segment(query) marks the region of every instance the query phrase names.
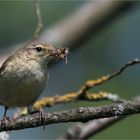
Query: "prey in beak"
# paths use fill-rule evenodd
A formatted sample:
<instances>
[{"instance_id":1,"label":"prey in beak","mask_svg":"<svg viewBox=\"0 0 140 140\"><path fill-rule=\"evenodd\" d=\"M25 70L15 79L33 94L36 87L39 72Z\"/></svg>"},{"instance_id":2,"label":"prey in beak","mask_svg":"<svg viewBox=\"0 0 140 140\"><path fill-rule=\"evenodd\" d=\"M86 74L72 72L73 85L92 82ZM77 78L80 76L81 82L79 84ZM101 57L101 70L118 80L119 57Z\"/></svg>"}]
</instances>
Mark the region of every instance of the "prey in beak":
<instances>
[{"instance_id":1,"label":"prey in beak","mask_svg":"<svg viewBox=\"0 0 140 140\"><path fill-rule=\"evenodd\" d=\"M69 50L68 48L56 48L56 49L52 51L51 55L58 59L63 59L67 65L68 60Z\"/></svg>"}]
</instances>

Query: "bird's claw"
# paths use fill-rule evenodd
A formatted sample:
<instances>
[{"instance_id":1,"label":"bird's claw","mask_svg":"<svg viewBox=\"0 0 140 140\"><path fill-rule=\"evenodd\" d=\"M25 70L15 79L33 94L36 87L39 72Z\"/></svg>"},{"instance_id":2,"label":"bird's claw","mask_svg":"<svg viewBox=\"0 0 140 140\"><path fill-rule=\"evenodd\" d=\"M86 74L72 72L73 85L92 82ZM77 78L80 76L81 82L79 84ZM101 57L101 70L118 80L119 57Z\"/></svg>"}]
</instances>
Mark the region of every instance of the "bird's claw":
<instances>
[{"instance_id":1,"label":"bird's claw","mask_svg":"<svg viewBox=\"0 0 140 140\"><path fill-rule=\"evenodd\" d=\"M7 130L7 126L10 120L11 119L7 116L3 116L3 117L0 123L1 123L1 127Z\"/></svg>"}]
</instances>

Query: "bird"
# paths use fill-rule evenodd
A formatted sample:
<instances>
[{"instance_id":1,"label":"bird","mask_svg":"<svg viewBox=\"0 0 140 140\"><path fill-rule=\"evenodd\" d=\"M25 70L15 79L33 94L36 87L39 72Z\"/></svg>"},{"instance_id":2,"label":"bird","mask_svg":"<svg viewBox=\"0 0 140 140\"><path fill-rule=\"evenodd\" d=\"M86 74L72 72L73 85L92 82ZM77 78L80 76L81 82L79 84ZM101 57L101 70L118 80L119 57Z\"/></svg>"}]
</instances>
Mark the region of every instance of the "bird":
<instances>
[{"instance_id":1,"label":"bird","mask_svg":"<svg viewBox=\"0 0 140 140\"><path fill-rule=\"evenodd\" d=\"M51 60L59 59L61 58L66 60L64 61L67 61L68 49L66 48L57 48L52 45L49 43L32 42L20 48L14 53L10 56L7 59L2 65L0 68L0 104L5 107L3 118L6 116L6 113L9 108L20 107L24 107L29 106L34 104L34 103L45 89L47 81L48 81L48 65Z\"/></svg>"}]
</instances>

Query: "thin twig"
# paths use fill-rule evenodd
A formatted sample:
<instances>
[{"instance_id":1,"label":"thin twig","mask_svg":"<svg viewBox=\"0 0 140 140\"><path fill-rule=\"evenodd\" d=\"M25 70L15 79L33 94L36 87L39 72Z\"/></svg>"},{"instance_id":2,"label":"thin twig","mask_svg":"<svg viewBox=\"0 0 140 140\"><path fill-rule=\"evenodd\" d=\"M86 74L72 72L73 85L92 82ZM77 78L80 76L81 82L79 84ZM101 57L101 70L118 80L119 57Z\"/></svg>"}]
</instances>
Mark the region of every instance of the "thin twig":
<instances>
[{"instance_id":1,"label":"thin twig","mask_svg":"<svg viewBox=\"0 0 140 140\"><path fill-rule=\"evenodd\" d=\"M34 35L34 39L37 39L39 36L42 30L43 26L41 14L40 9L39 0L35 0L35 12L37 19L37 25Z\"/></svg>"},{"instance_id":2,"label":"thin twig","mask_svg":"<svg viewBox=\"0 0 140 140\"><path fill-rule=\"evenodd\" d=\"M119 69L118 71L110 75L104 76L96 80L91 80L87 81L85 85L78 91L78 94L81 94L81 96L85 96L84 95L89 89L94 88L94 87L102 84L114 78L119 75L126 69L131 66L135 65L136 64L140 64L140 60L139 59L135 59L131 61L130 61Z\"/></svg>"}]
</instances>

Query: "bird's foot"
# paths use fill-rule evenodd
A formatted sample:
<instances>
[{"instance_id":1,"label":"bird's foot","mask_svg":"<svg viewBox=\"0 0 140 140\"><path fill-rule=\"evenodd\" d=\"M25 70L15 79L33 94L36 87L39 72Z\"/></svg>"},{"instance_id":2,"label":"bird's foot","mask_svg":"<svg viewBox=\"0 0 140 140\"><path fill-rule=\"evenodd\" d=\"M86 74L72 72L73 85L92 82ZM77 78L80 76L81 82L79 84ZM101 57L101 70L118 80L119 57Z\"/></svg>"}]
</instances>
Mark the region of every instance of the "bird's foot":
<instances>
[{"instance_id":1,"label":"bird's foot","mask_svg":"<svg viewBox=\"0 0 140 140\"><path fill-rule=\"evenodd\" d=\"M39 114L39 118L41 122L43 125L43 130L45 130L45 111L43 109L39 109L41 110L38 110Z\"/></svg>"},{"instance_id":2,"label":"bird's foot","mask_svg":"<svg viewBox=\"0 0 140 140\"><path fill-rule=\"evenodd\" d=\"M9 124L10 118L7 116L3 116L3 117L0 123L1 123L1 127L5 129L6 130L7 130L8 122Z\"/></svg>"},{"instance_id":3,"label":"bird's foot","mask_svg":"<svg viewBox=\"0 0 140 140\"><path fill-rule=\"evenodd\" d=\"M27 110L28 109L27 113L28 111L28 114L32 114L39 113L39 119L41 123L42 125L43 123L43 130L45 130L45 110L44 112L43 108L39 109L35 109L29 106L28 106Z\"/></svg>"},{"instance_id":4,"label":"bird's foot","mask_svg":"<svg viewBox=\"0 0 140 140\"><path fill-rule=\"evenodd\" d=\"M45 130L45 111L42 109L38 109L40 110L29 110L31 111L30 114L39 113L39 119L41 123L42 125L43 123L43 130Z\"/></svg>"}]
</instances>

